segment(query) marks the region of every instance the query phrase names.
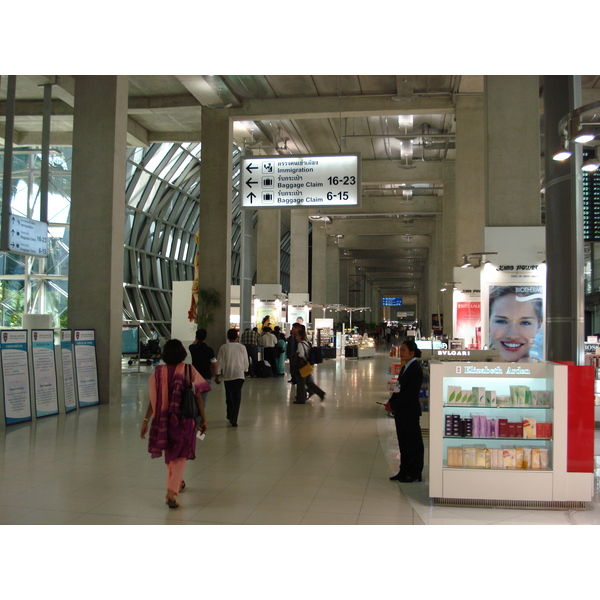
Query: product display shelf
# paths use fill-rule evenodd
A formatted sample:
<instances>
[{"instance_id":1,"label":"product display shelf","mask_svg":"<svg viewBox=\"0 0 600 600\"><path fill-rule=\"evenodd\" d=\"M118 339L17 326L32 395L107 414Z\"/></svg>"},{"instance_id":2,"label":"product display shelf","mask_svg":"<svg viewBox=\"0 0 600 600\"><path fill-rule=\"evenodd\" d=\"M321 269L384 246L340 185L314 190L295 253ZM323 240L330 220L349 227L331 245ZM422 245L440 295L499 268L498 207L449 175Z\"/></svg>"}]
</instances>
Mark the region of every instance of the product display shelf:
<instances>
[{"instance_id":1,"label":"product display shelf","mask_svg":"<svg viewBox=\"0 0 600 600\"><path fill-rule=\"evenodd\" d=\"M593 473L567 472L568 375L566 366L550 363L518 365L508 363L441 363L432 361L430 365L430 495L437 504L558 508L582 508L592 497ZM480 394L486 391L491 392L486 403L475 403L467 393L467 403L459 404L450 401L451 391L463 390L467 392L474 389ZM511 399L511 386L519 386L536 393ZM530 403L524 406L504 405L506 402ZM499 400L504 404L499 406L491 405Z\"/></svg>"},{"instance_id":2,"label":"product display shelf","mask_svg":"<svg viewBox=\"0 0 600 600\"><path fill-rule=\"evenodd\" d=\"M358 334L351 334L346 336L345 347L345 354L346 358L366 358L375 357L376 352L374 340L372 338L364 337Z\"/></svg>"}]
</instances>

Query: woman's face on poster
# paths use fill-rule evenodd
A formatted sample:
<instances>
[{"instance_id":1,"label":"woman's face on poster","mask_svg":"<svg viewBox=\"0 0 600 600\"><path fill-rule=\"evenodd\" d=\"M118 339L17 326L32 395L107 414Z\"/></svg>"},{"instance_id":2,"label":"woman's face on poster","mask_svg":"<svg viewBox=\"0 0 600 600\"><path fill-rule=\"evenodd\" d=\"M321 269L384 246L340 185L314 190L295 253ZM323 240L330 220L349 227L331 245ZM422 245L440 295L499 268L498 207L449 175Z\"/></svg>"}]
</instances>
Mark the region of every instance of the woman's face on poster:
<instances>
[{"instance_id":1,"label":"woman's face on poster","mask_svg":"<svg viewBox=\"0 0 600 600\"><path fill-rule=\"evenodd\" d=\"M490 316L490 342L495 349L499 350L501 360L507 362L515 362L527 357L541 326L532 301L518 301L516 294L507 294L494 302Z\"/></svg>"}]
</instances>

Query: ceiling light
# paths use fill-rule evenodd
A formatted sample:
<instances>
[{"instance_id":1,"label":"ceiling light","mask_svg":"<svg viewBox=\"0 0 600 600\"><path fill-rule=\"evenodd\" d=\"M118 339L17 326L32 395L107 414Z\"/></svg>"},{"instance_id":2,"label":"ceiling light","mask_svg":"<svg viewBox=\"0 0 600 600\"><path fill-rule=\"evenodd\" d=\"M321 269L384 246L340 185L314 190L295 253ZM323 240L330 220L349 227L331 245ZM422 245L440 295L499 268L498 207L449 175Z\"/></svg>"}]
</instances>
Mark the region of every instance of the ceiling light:
<instances>
[{"instance_id":1,"label":"ceiling light","mask_svg":"<svg viewBox=\"0 0 600 600\"><path fill-rule=\"evenodd\" d=\"M591 158L593 159L589 159L582 164L582 170L586 171L587 172L594 172L600 168L600 162L598 158Z\"/></svg>"},{"instance_id":2,"label":"ceiling light","mask_svg":"<svg viewBox=\"0 0 600 600\"><path fill-rule=\"evenodd\" d=\"M561 162L567 160L572 154L570 151L565 148L562 148L556 152L553 156L553 160Z\"/></svg>"},{"instance_id":3,"label":"ceiling light","mask_svg":"<svg viewBox=\"0 0 600 600\"><path fill-rule=\"evenodd\" d=\"M595 139L595 134L588 129L582 129L577 132L578 133L574 136L573 141L581 144L585 144Z\"/></svg>"}]
</instances>

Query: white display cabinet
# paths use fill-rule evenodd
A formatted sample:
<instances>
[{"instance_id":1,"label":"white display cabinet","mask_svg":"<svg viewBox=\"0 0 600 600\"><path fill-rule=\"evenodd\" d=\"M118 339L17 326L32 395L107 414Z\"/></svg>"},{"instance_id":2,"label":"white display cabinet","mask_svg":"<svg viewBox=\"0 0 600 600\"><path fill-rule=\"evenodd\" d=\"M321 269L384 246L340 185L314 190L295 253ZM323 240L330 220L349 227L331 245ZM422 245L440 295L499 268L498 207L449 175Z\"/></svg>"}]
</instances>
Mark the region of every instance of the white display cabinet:
<instances>
[{"instance_id":1,"label":"white display cabinet","mask_svg":"<svg viewBox=\"0 0 600 600\"><path fill-rule=\"evenodd\" d=\"M585 508L585 502L591 501L593 493L593 472L569 472L567 461L569 394L568 366L552 363L444 363L431 361L430 366L430 496L436 504L549 508ZM497 437L502 433L509 433L512 437ZM466 435L470 424L472 436ZM473 396L473 388L480 392Z\"/></svg>"}]
</instances>

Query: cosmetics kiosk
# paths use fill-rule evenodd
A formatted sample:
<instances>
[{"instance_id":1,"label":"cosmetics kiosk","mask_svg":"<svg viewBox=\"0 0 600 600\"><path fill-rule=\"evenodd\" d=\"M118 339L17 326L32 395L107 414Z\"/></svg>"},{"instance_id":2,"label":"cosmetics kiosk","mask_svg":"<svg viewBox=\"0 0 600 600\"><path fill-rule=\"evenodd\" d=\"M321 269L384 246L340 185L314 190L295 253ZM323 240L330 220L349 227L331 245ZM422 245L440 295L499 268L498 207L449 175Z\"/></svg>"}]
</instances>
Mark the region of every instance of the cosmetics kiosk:
<instances>
[{"instance_id":1,"label":"cosmetics kiosk","mask_svg":"<svg viewBox=\"0 0 600 600\"><path fill-rule=\"evenodd\" d=\"M594 404L594 371L593 367L551 363L447 362L430 361L430 415L429 494L434 504L468 506L519 507L561 509L583 509L593 496Z\"/></svg>"},{"instance_id":2,"label":"cosmetics kiosk","mask_svg":"<svg viewBox=\"0 0 600 600\"><path fill-rule=\"evenodd\" d=\"M345 337L345 358L374 358L376 353L374 340L365 335L356 334L347 334Z\"/></svg>"}]
</instances>

